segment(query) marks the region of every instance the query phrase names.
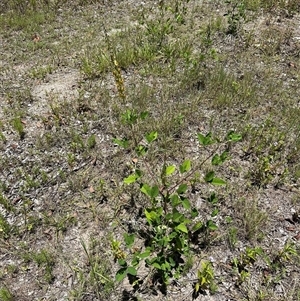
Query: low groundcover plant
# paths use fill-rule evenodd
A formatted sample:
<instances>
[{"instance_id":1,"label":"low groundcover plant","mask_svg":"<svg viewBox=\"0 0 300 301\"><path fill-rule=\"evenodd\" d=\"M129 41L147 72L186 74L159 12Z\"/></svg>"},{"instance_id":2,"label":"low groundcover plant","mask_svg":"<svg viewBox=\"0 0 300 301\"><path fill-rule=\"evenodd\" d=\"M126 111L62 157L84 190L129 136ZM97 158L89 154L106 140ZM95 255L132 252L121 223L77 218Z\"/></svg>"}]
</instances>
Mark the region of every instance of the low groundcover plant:
<instances>
[{"instance_id":1,"label":"low groundcover plant","mask_svg":"<svg viewBox=\"0 0 300 301\"><path fill-rule=\"evenodd\" d=\"M138 248L133 247L138 235L129 231L124 236L126 248L131 251L129 256L125 251L121 251L119 243L118 252L114 251L115 257L120 266L116 274L116 279L121 282L127 275L131 283L135 286L143 282L138 276L138 268L142 262L153 271L153 280L157 279L165 286L173 279L178 279L185 269L187 258L191 257L193 241L201 231L206 232L217 230L217 225L210 219L204 221L199 218L199 212L189 199L188 194L189 189L192 184L190 180L195 174L207 161L211 160L211 169L203 176L203 184L210 185L226 185L226 181L215 176L214 166L222 164L228 157L229 144L241 140L241 136L233 131L229 132L223 140L213 138L211 133L204 135L200 133L197 135L198 141L202 147L207 148L213 145L217 145L201 162L194 165L189 159L185 160L178 166L172 164L168 165L165 158L160 173L157 177L152 167L148 166L146 158L151 145L158 139L158 133L154 131L145 135L143 144L139 144L135 146L136 155L141 159L140 167L134 169L133 173L124 179L124 183L129 185L134 184L139 185L141 191L149 200L148 204L144 210L142 216L146 223L143 227L143 232L144 247ZM127 123L133 126L139 118L146 118L147 114L143 111L140 115L135 112L127 110ZM115 139L114 142L125 148L131 146L130 139ZM221 145L226 146L224 151L218 154ZM211 198L217 201L216 193L212 193ZM212 217L218 214L216 207L212 213ZM150 181L145 178L150 175Z\"/></svg>"}]
</instances>

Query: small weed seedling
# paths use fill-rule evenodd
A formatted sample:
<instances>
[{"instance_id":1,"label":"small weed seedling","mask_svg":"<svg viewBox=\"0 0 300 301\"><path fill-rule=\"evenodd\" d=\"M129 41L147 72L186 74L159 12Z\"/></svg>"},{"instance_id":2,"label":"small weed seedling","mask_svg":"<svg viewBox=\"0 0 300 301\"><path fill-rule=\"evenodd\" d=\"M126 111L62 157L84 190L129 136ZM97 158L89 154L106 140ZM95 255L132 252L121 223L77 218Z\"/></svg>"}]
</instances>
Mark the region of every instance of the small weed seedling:
<instances>
[{"instance_id":1,"label":"small weed seedling","mask_svg":"<svg viewBox=\"0 0 300 301\"><path fill-rule=\"evenodd\" d=\"M238 231L239 230L235 227L230 227L228 231L228 242L231 250L234 250L236 245L238 241L237 235Z\"/></svg>"},{"instance_id":2,"label":"small weed seedling","mask_svg":"<svg viewBox=\"0 0 300 301\"><path fill-rule=\"evenodd\" d=\"M202 261L201 269L198 270L197 275L197 281L194 287L193 298L196 299L200 292L201 291L209 289L210 292L213 293L216 291L217 287L214 280L214 273L211 262L207 261L203 262Z\"/></svg>"},{"instance_id":3,"label":"small weed seedling","mask_svg":"<svg viewBox=\"0 0 300 301\"><path fill-rule=\"evenodd\" d=\"M40 266L44 268L44 278L48 283L52 283L54 279L53 270L54 264L55 266L55 261L53 255L49 253L49 252L45 250L41 250L40 252L34 253L32 255L32 260L36 262L39 267L41 267Z\"/></svg>"},{"instance_id":4,"label":"small weed seedling","mask_svg":"<svg viewBox=\"0 0 300 301\"><path fill-rule=\"evenodd\" d=\"M239 278L238 279L238 284L242 283L249 277L250 273L248 270L248 266L254 264L257 258L257 256L262 256L263 254L263 250L259 247L251 248L247 247L244 253L240 254L240 258L234 258L232 263L234 267L235 267L238 273Z\"/></svg>"},{"instance_id":5,"label":"small weed seedling","mask_svg":"<svg viewBox=\"0 0 300 301\"><path fill-rule=\"evenodd\" d=\"M25 135L24 127L22 121L20 117L17 117L13 119L12 124L13 127L16 132L18 133L21 140L24 139Z\"/></svg>"},{"instance_id":6,"label":"small weed seedling","mask_svg":"<svg viewBox=\"0 0 300 301\"><path fill-rule=\"evenodd\" d=\"M8 238L10 235L12 229L10 225L4 216L0 213L0 239L1 237L6 238Z\"/></svg>"},{"instance_id":7,"label":"small weed seedling","mask_svg":"<svg viewBox=\"0 0 300 301\"><path fill-rule=\"evenodd\" d=\"M245 6L243 1L229 0L225 1L227 3L231 6L225 16L227 16L228 23L228 27L226 33L235 36L237 35L239 30L241 26L242 21L244 20L246 15L245 12Z\"/></svg>"},{"instance_id":8,"label":"small weed seedling","mask_svg":"<svg viewBox=\"0 0 300 301\"><path fill-rule=\"evenodd\" d=\"M299 256L295 244L294 244L290 242L286 242L284 246L281 251L279 251L277 255L274 258L272 262L275 269L278 267L283 266L284 264L292 259L292 257L296 257Z\"/></svg>"}]
</instances>

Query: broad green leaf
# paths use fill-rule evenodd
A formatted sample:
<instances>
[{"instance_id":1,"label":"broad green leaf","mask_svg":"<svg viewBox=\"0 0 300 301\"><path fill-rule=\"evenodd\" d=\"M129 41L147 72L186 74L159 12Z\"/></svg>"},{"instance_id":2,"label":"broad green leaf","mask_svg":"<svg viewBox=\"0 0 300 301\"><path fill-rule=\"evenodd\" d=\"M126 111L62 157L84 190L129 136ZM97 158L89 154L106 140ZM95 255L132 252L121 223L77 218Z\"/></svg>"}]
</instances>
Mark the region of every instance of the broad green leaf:
<instances>
[{"instance_id":1,"label":"broad green leaf","mask_svg":"<svg viewBox=\"0 0 300 301\"><path fill-rule=\"evenodd\" d=\"M209 202L213 204L216 204L218 201L218 199L214 191L207 199L208 201Z\"/></svg>"},{"instance_id":2,"label":"broad green leaf","mask_svg":"<svg viewBox=\"0 0 300 301\"><path fill-rule=\"evenodd\" d=\"M211 136L212 136L211 133L208 133L208 134L204 136L204 135L200 133L197 135L198 141L199 141L201 145L205 146L209 145L213 143L213 140Z\"/></svg>"},{"instance_id":3,"label":"broad green leaf","mask_svg":"<svg viewBox=\"0 0 300 301\"><path fill-rule=\"evenodd\" d=\"M177 168L173 165L169 165L171 166L167 166L165 170L166 177L167 176L168 176L174 173L176 169Z\"/></svg>"},{"instance_id":4,"label":"broad green leaf","mask_svg":"<svg viewBox=\"0 0 300 301\"><path fill-rule=\"evenodd\" d=\"M154 131L150 133L145 136L147 142L150 143L157 139L158 133Z\"/></svg>"},{"instance_id":5,"label":"broad green leaf","mask_svg":"<svg viewBox=\"0 0 300 301\"><path fill-rule=\"evenodd\" d=\"M225 162L225 161L228 157L229 156L229 152L227 151L225 151L221 154L220 159L223 161L221 162Z\"/></svg>"},{"instance_id":6,"label":"broad green leaf","mask_svg":"<svg viewBox=\"0 0 300 301\"><path fill-rule=\"evenodd\" d=\"M124 148L127 148L129 144L129 141L125 138L121 140L121 139L114 138L113 141L114 143Z\"/></svg>"},{"instance_id":7,"label":"broad green leaf","mask_svg":"<svg viewBox=\"0 0 300 301\"><path fill-rule=\"evenodd\" d=\"M178 237L178 233L175 231L171 232L168 236L170 241L172 241L172 239L174 239L177 235Z\"/></svg>"},{"instance_id":8,"label":"broad green leaf","mask_svg":"<svg viewBox=\"0 0 300 301\"><path fill-rule=\"evenodd\" d=\"M191 217L194 218L198 216L199 214L199 213L196 208L193 208L191 211Z\"/></svg>"},{"instance_id":9,"label":"broad green leaf","mask_svg":"<svg viewBox=\"0 0 300 301\"><path fill-rule=\"evenodd\" d=\"M141 188L141 190L140 188L141 192L150 197L151 197L151 188L148 184L144 183Z\"/></svg>"},{"instance_id":10,"label":"broad green leaf","mask_svg":"<svg viewBox=\"0 0 300 301\"><path fill-rule=\"evenodd\" d=\"M208 220L207 223L207 228L213 231L218 229L218 227L212 220Z\"/></svg>"},{"instance_id":11,"label":"broad green leaf","mask_svg":"<svg viewBox=\"0 0 300 301\"><path fill-rule=\"evenodd\" d=\"M161 269L164 271L168 270L166 271L170 270L170 266L169 262L165 261L161 266Z\"/></svg>"},{"instance_id":12,"label":"broad green leaf","mask_svg":"<svg viewBox=\"0 0 300 301\"><path fill-rule=\"evenodd\" d=\"M184 218L183 221L186 225L191 223L191 220L186 218Z\"/></svg>"},{"instance_id":13,"label":"broad green leaf","mask_svg":"<svg viewBox=\"0 0 300 301\"><path fill-rule=\"evenodd\" d=\"M138 145L135 150L138 156L142 156L146 154L148 150L148 148L142 145Z\"/></svg>"},{"instance_id":14,"label":"broad green leaf","mask_svg":"<svg viewBox=\"0 0 300 301\"><path fill-rule=\"evenodd\" d=\"M148 211L146 208L145 210L145 214L146 218L149 223L152 223L153 220L154 222L157 218L158 217L155 211Z\"/></svg>"},{"instance_id":15,"label":"broad green leaf","mask_svg":"<svg viewBox=\"0 0 300 301\"><path fill-rule=\"evenodd\" d=\"M160 217L163 213L163 207L157 207L155 208L157 215L158 216Z\"/></svg>"},{"instance_id":16,"label":"broad green leaf","mask_svg":"<svg viewBox=\"0 0 300 301\"><path fill-rule=\"evenodd\" d=\"M189 171L191 168L191 162L190 160L186 160L180 165L179 169L181 174L182 173Z\"/></svg>"},{"instance_id":17,"label":"broad green leaf","mask_svg":"<svg viewBox=\"0 0 300 301\"><path fill-rule=\"evenodd\" d=\"M165 247L169 244L170 240L169 236L164 236L159 242L158 240L158 244L163 247Z\"/></svg>"},{"instance_id":18,"label":"broad green leaf","mask_svg":"<svg viewBox=\"0 0 300 301\"><path fill-rule=\"evenodd\" d=\"M140 260L141 259L139 255L140 255L140 252L139 251L135 251L134 254L134 256L131 263L132 266L137 266L139 264Z\"/></svg>"},{"instance_id":19,"label":"broad green leaf","mask_svg":"<svg viewBox=\"0 0 300 301\"><path fill-rule=\"evenodd\" d=\"M210 225L209 228L210 230L214 231L218 229L218 226L214 224L215 225Z\"/></svg>"},{"instance_id":20,"label":"broad green leaf","mask_svg":"<svg viewBox=\"0 0 300 301\"><path fill-rule=\"evenodd\" d=\"M173 216L173 214L171 213L167 213L165 216L165 220L168 221L172 220Z\"/></svg>"},{"instance_id":21,"label":"broad green leaf","mask_svg":"<svg viewBox=\"0 0 300 301\"><path fill-rule=\"evenodd\" d=\"M202 277L201 282L200 284L202 288L206 282L207 282L206 277L202 276L201 279Z\"/></svg>"},{"instance_id":22,"label":"broad green leaf","mask_svg":"<svg viewBox=\"0 0 300 301\"><path fill-rule=\"evenodd\" d=\"M127 273L127 268L122 268L118 270L116 274L115 279L120 282L121 281L126 277Z\"/></svg>"},{"instance_id":23,"label":"broad green leaf","mask_svg":"<svg viewBox=\"0 0 300 301\"><path fill-rule=\"evenodd\" d=\"M203 225L202 222L198 221L200 222L198 222L193 226L192 231L195 232L202 228Z\"/></svg>"},{"instance_id":24,"label":"broad green leaf","mask_svg":"<svg viewBox=\"0 0 300 301\"><path fill-rule=\"evenodd\" d=\"M135 239L135 235L133 234L129 234L125 233L124 235L124 239L125 243L128 248L132 248L131 247L133 244Z\"/></svg>"},{"instance_id":25,"label":"broad green leaf","mask_svg":"<svg viewBox=\"0 0 300 301\"><path fill-rule=\"evenodd\" d=\"M182 232L187 233L188 233L188 231L186 225L183 223L180 224L175 228Z\"/></svg>"},{"instance_id":26,"label":"broad green leaf","mask_svg":"<svg viewBox=\"0 0 300 301\"><path fill-rule=\"evenodd\" d=\"M153 217L154 216L150 213L152 212L150 212L146 210L145 209L145 214L146 218L149 223L152 223Z\"/></svg>"},{"instance_id":27,"label":"broad green leaf","mask_svg":"<svg viewBox=\"0 0 300 301\"><path fill-rule=\"evenodd\" d=\"M154 220L156 223L160 223L160 219L163 212L163 208L161 207L157 207L152 209L151 208L145 209L145 215L147 220L151 225Z\"/></svg>"},{"instance_id":28,"label":"broad green leaf","mask_svg":"<svg viewBox=\"0 0 300 301\"><path fill-rule=\"evenodd\" d=\"M188 199L184 199L182 202L183 207L188 210L189 209L191 208L191 205L189 200Z\"/></svg>"},{"instance_id":29,"label":"broad green leaf","mask_svg":"<svg viewBox=\"0 0 300 301\"><path fill-rule=\"evenodd\" d=\"M137 121L138 117L138 116L135 112L130 110L125 110L127 111L123 114L122 115L122 121L126 124L133 124Z\"/></svg>"},{"instance_id":30,"label":"broad green leaf","mask_svg":"<svg viewBox=\"0 0 300 301\"><path fill-rule=\"evenodd\" d=\"M131 275L136 276L137 274L137 272L135 268L131 266L127 268L127 273Z\"/></svg>"},{"instance_id":31,"label":"broad green leaf","mask_svg":"<svg viewBox=\"0 0 300 301\"><path fill-rule=\"evenodd\" d=\"M139 169L137 169L136 168L135 173L139 179L142 175L142 171Z\"/></svg>"},{"instance_id":32,"label":"broad green leaf","mask_svg":"<svg viewBox=\"0 0 300 301\"><path fill-rule=\"evenodd\" d=\"M222 162L219 155L217 154L213 156L211 161L212 165L215 165L216 166L221 164Z\"/></svg>"},{"instance_id":33,"label":"broad green leaf","mask_svg":"<svg viewBox=\"0 0 300 301\"><path fill-rule=\"evenodd\" d=\"M171 267L175 267L176 265L176 263L172 257L169 257L168 259Z\"/></svg>"},{"instance_id":34,"label":"broad green leaf","mask_svg":"<svg viewBox=\"0 0 300 301\"><path fill-rule=\"evenodd\" d=\"M127 267L127 263L126 260L122 259L124 258L119 258L121 259L118 259L118 264L123 267Z\"/></svg>"},{"instance_id":35,"label":"broad green leaf","mask_svg":"<svg viewBox=\"0 0 300 301\"><path fill-rule=\"evenodd\" d=\"M178 194L182 194L185 193L188 187L188 185L184 183L185 184L182 184L178 187L177 192Z\"/></svg>"},{"instance_id":36,"label":"broad green leaf","mask_svg":"<svg viewBox=\"0 0 300 301\"><path fill-rule=\"evenodd\" d=\"M226 139L227 141L231 141L236 142L241 140L242 139L242 135L238 134L233 131L231 131L227 134Z\"/></svg>"},{"instance_id":37,"label":"broad green leaf","mask_svg":"<svg viewBox=\"0 0 300 301\"><path fill-rule=\"evenodd\" d=\"M173 194L170 198L172 203L172 206L175 207L180 204L181 204L181 201L178 195L177 194Z\"/></svg>"},{"instance_id":38,"label":"broad green leaf","mask_svg":"<svg viewBox=\"0 0 300 301\"><path fill-rule=\"evenodd\" d=\"M150 256L150 251L146 251L142 253L138 256L141 258L146 258Z\"/></svg>"},{"instance_id":39,"label":"broad green leaf","mask_svg":"<svg viewBox=\"0 0 300 301\"><path fill-rule=\"evenodd\" d=\"M225 151L220 155L216 154L217 155L214 155L211 161L213 165L219 165L225 162L228 157L228 153L229 152Z\"/></svg>"},{"instance_id":40,"label":"broad green leaf","mask_svg":"<svg viewBox=\"0 0 300 301\"><path fill-rule=\"evenodd\" d=\"M211 171L209 172L205 175L204 180L207 182L212 182L214 178L215 173L213 172L215 171Z\"/></svg>"},{"instance_id":41,"label":"broad green leaf","mask_svg":"<svg viewBox=\"0 0 300 301\"><path fill-rule=\"evenodd\" d=\"M181 238L180 240L180 237L177 237L175 241L175 245L177 249L181 250L184 246L184 242Z\"/></svg>"},{"instance_id":42,"label":"broad green leaf","mask_svg":"<svg viewBox=\"0 0 300 301\"><path fill-rule=\"evenodd\" d=\"M185 216L183 214L178 211L176 210L178 209L174 209L173 212L173 216L172 218L174 222L179 222L183 220L181 219Z\"/></svg>"},{"instance_id":43,"label":"broad green leaf","mask_svg":"<svg viewBox=\"0 0 300 301\"><path fill-rule=\"evenodd\" d=\"M140 190L141 190L141 192L154 199L155 198L159 195L159 189L157 185L156 185L152 187L151 188L148 184L144 183L146 184L143 184Z\"/></svg>"},{"instance_id":44,"label":"broad green leaf","mask_svg":"<svg viewBox=\"0 0 300 301\"><path fill-rule=\"evenodd\" d=\"M213 178L213 181L212 179L211 184L218 186L222 185L226 185L226 181L225 181L221 179L216 177L217 178Z\"/></svg>"},{"instance_id":45,"label":"broad green leaf","mask_svg":"<svg viewBox=\"0 0 300 301\"><path fill-rule=\"evenodd\" d=\"M199 133L197 136L198 137L198 141L201 143L199 144L206 145L205 143L206 141L205 136L203 134Z\"/></svg>"},{"instance_id":46,"label":"broad green leaf","mask_svg":"<svg viewBox=\"0 0 300 301\"><path fill-rule=\"evenodd\" d=\"M125 178L123 181L125 184L130 184L136 182L136 181L139 177L136 173L134 174L132 174Z\"/></svg>"},{"instance_id":47,"label":"broad green leaf","mask_svg":"<svg viewBox=\"0 0 300 301\"><path fill-rule=\"evenodd\" d=\"M216 208L212 211L211 216L212 217L218 216L216 215L219 213L219 209L217 208Z\"/></svg>"},{"instance_id":48,"label":"broad green leaf","mask_svg":"<svg viewBox=\"0 0 300 301\"><path fill-rule=\"evenodd\" d=\"M158 263L156 262L154 262L151 264L154 268L161 269L161 265Z\"/></svg>"},{"instance_id":49,"label":"broad green leaf","mask_svg":"<svg viewBox=\"0 0 300 301\"><path fill-rule=\"evenodd\" d=\"M156 185L152 187L151 190L151 196L153 199L157 197L159 194L159 189L157 185Z\"/></svg>"}]
</instances>

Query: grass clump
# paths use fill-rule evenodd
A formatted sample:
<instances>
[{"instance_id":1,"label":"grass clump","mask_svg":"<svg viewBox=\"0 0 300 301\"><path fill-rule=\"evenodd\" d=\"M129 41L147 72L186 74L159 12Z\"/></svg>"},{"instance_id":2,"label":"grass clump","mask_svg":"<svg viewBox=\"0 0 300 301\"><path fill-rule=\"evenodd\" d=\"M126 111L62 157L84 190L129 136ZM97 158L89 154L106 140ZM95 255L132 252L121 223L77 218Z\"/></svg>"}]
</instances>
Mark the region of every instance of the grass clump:
<instances>
[{"instance_id":1,"label":"grass clump","mask_svg":"<svg viewBox=\"0 0 300 301\"><path fill-rule=\"evenodd\" d=\"M1 287L0 290L0 300L3 301L11 301L15 300L12 293L10 291L7 287Z\"/></svg>"}]
</instances>

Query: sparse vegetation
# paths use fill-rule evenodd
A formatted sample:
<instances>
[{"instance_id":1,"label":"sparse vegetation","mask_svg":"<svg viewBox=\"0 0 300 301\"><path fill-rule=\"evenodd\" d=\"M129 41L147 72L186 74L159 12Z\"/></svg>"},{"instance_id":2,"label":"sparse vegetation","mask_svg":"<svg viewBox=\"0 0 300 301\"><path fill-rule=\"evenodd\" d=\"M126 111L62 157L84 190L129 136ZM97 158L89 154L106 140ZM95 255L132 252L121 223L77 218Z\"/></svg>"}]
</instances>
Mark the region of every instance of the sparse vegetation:
<instances>
[{"instance_id":1,"label":"sparse vegetation","mask_svg":"<svg viewBox=\"0 0 300 301\"><path fill-rule=\"evenodd\" d=\"M42 1L3 0L0 4L1 63L0 122L0 300L52 300L207 300L300 300L299 262L300 218L300 135L299 78L300 58L299 1L252 0L204 1L187 0L143 1L68 0Z\"/></svg>"},{"instance_id":2,"label":"sparse vegetation","mask_svg":"<svg viewBox=\"0 0 300 301\"><path fill-rule=\"evenodd\" d=\"M8 289L7 287L1 287L0 290L0 300L3 301L13 301L14 299L13 295L11 293Z\"/></svg>"}]
</instances>

